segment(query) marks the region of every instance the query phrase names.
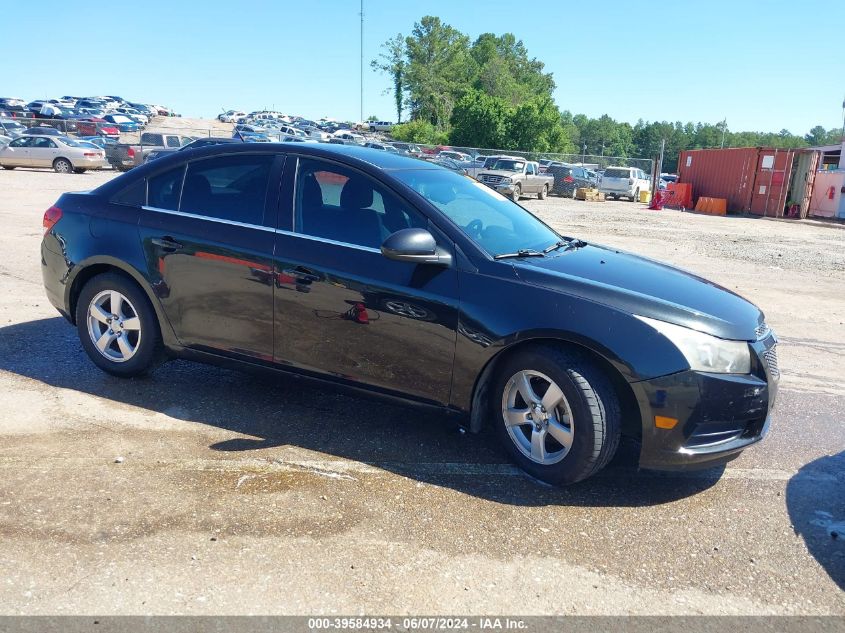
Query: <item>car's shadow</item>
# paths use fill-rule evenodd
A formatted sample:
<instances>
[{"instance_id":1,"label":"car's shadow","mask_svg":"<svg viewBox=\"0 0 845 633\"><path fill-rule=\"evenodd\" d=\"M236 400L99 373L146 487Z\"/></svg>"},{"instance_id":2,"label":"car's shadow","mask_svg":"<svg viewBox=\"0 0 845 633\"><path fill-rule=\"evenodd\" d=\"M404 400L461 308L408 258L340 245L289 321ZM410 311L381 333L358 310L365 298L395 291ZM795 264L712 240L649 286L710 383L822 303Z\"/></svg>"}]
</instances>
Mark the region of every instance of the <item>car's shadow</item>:
<instances>
[{"instance_id":1,"label":"car's shadow","mask_svg":"<svg viewBox=\"0 0 845 633\"><path fill-rule=\"evenodd\" d=\"M235 371L181 361L168 362L147 377L127 381L104 374L89 361L77 338L75 329L59 317L16 324L0 328L0 369L63 389L70 389L229 431L238 436L210 444L211 451L256 452L267 458L267 449L289 445L371 465L405 476L502 503L517 505L645 506L669 502L703 491L718 482L724 468L701 471L692 476L662 475L637 470L638 444L624 439L615 459L599 475L566 489L542 485L512 468L490 432L474 435L460 433L458 424L447 416L342 393L333 389L276 374Z\"/></svg>"},{"instance_id":2,"label":"car's shadow","mask_svg":"<svg viewBox=\"0 0 845 633\"><path fill-rule=\"evenodd\" d=\"M845 451L836 454L820 458L805 465L789 480L786 491L786 503L793 529L802 537L808 550L839 587L845 591Z\"/></svg>"}]
</instances>

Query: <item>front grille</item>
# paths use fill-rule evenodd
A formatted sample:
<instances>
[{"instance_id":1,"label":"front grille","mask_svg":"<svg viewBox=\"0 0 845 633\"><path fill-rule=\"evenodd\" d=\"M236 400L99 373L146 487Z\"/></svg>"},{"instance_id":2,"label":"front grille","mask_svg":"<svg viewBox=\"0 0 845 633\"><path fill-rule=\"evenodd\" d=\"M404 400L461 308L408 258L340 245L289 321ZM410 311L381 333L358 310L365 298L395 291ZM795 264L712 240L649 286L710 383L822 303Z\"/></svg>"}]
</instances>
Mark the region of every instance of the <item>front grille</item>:
<instances>
[{"instance_id":1,"label":"front grille","mask_svg":"<svg viewBox=\"0 0 845 633\"><path fill-rule=\"evenodd\" d=\"M774 345L764 352L763 356L765 360L770 374L773 379L779 379L780 375L777 352L777 345Z\"/></svg>"},{"instance_id":2,"label":"front grille","mask_svg":"<svg viewBox=\"0 0 845 633\"><path fill-rule=\"evenodd\" d=\"M481 174L481 182L485 184L498 184L503 180L503 176L499 175L487 174Z\"/></svg>"},{"instance_id":3,"label":"front grille","mask_svg":"<svg viewBox=\"0 0 845 633\"><path fill-rule=\"evenodd\" d=\"M769 327L766 323L762 323L757 327L755 331L755 335L757 340L761 340L767 337L770 332L771 331Z\"/></svg>"}]
</instances>

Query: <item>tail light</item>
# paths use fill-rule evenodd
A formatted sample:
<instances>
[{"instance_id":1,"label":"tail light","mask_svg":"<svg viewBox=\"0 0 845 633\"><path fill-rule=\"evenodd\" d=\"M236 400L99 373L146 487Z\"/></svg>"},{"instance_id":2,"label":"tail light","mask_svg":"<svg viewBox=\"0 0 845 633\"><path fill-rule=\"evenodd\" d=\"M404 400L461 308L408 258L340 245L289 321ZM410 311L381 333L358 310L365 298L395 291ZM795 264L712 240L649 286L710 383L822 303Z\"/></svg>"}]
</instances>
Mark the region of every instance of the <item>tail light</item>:
<instances>
[{"instance_id":1,"label":"tail light","mask_svg":"<svg viewBox=\"0 0 845 633\"><path fill-rule=\"evenodd\" d=\"M129 147L127 151L127 153L130 158L134 158L135 156L135 152L134 148L130 147Z\"/></svg>"},{"instance_id":2,"label":"tail light","mask_svg":"<svg viewBox=\"0 0 845 633\"><path fill-rule=\"evenodd\" d=\"M44 214L43 219L43 226L45 230L45 236L53 227L62 217L62 212L60 208L52 205Z\"/></svg>"},{"instance_id":3,"label":"tail light","mask_svg":"<svg viewBox=\"0 0 845 633\"><path fill-rule=\"evenodd\" d=\"M574 178L570 175L568 175L564 178L564 182L569 183L574 182Z\"/></svg>"},{"instance_id":4,"label":"tail light","mask_svg":"<svg viewBox=\"0 0 845 633\"><path fill-rule=\"evenodd\" d=\"M99 156L99 153L95 152L85 152L83 155L86 157L94 157Z\"/></svg>"}]
</instances>

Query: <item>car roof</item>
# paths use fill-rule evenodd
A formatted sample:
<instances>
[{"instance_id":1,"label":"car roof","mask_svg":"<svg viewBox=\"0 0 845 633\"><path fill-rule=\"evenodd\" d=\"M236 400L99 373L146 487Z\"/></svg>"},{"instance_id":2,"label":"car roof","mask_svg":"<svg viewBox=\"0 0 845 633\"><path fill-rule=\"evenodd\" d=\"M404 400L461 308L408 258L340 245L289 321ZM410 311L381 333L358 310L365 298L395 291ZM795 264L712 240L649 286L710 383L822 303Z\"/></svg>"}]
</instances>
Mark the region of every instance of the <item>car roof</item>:
<instances>
[{"instance_id":1,"label":"car roof","mask_svg":"<svg viewBox=\"0 0 845 633\"><path fill-rule=\"evenodd\" d=\"M316 143L256 143L248 142L235 144L218 144L171 153L134 169L122 176L109 181L96 190L109 194L125 186L128 178L133 180L179 165L187 160L240 153L283 153L315 158L332 159L363 168L375 168L385 171L412 170L434 170L442 168L428 162L400 154L354 145L343 145Z\"/></svg>"}]
</instances>

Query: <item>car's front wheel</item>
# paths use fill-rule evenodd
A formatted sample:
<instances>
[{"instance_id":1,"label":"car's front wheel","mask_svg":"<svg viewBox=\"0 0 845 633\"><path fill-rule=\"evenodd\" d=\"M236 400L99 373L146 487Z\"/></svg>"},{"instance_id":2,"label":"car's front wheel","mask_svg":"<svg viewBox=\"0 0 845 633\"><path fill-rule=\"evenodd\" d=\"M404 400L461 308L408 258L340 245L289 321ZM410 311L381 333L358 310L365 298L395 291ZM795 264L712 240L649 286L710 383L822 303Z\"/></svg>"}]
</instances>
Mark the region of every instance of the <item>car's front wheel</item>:
<instances>
[{"instance_id":1,"label":"car's front wheel","mask_svg":"<svg viewBox=\"0 0 845 633\"><path fill-rule=\"evenodd\" d=\"M521 197L521 187L519 183L517 183L514 187L511 197L514 202L519 202L519 201Z\"/></svg>"},{"instance_id":2,"label":"car's front wheel","mask_svg":"<svg viewBox=\"0 0 845 633\"><path fill-rule=\"evenodd\" d=\"M142 374L151 368L162 357L162 343L156 315L147 297L136 283L123 275L115 273L104 273L89 280L82 289L76 305L76 323L79 337L83 347L90 358L100 369L120 377L132 377Z\"/></svg>"},{"instance_id":3,"label":"car's front wheel","mask_svg":"<svg viewBox=\"0 0 845 633\"><path fill-rule=\"evenodd\" d=\"M537 345L518 351L504 361L497 374L491 397L491 406L499 438L514 461L524 470L538 479L553 484L570 484L586 479L604 467L614 455L620 439L621 415L617 396L607 376L594 362L579 352L548 346Z\"/></svg>"}]
</instances>

